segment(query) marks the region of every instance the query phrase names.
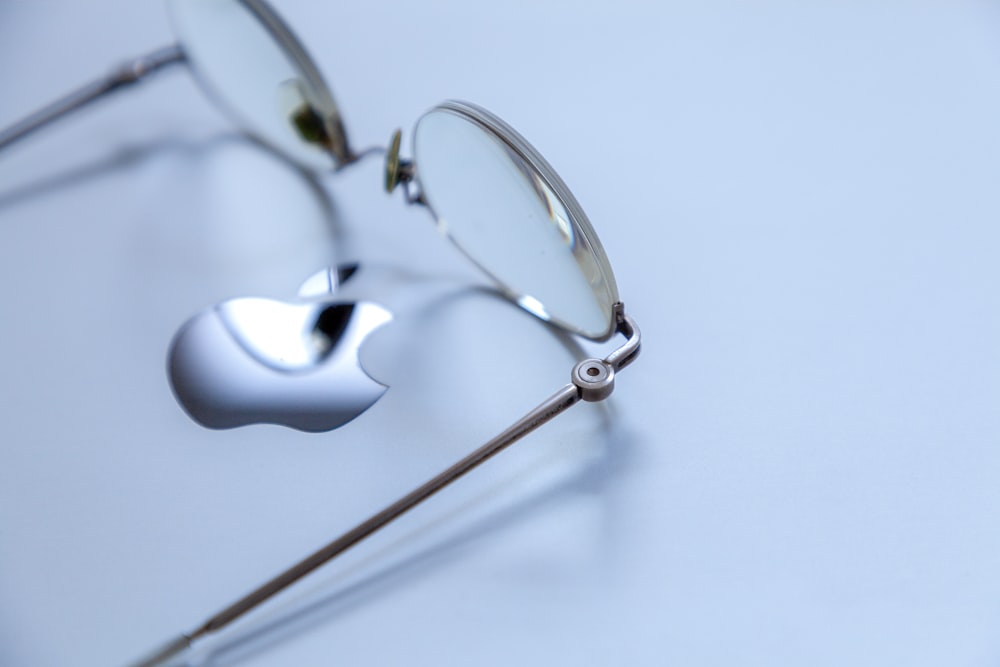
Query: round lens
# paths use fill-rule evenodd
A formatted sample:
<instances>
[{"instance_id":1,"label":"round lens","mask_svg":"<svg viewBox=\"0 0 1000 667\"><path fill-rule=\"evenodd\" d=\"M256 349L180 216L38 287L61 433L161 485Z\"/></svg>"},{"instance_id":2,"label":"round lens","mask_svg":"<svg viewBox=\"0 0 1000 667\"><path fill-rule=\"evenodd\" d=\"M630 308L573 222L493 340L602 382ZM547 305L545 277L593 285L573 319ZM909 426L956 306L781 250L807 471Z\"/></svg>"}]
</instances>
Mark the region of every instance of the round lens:
<instances>
[{"instance_id":1,"label":"round lens","mask_svg":"<svg viewBox=\"0 0 1000 667\"><path fill-rule=\"evenodd\" d=\"M329 91L311 60L280 18L262 0L171 0L169 4L176 33L196 77L229 114L248 132L301 165L314 169L327 169L351 160L337 108Z\"/></svg>"},{"instance_id":2,"label":"round lens","mask_svg":"<svg viewBox=\"0 0 1000 667\"><path fill-rule=\"evenodd\" d=\"M418 122L414 137L414 162L422 196L438 221L439 228L523 307L542 318L597 341L609 337L614 331L614 304L618 302L617 286L603 250L578 202L543 158L514 130L485 110L464 103L450 102L428 112Z\"/></svg>"}]
</instances>

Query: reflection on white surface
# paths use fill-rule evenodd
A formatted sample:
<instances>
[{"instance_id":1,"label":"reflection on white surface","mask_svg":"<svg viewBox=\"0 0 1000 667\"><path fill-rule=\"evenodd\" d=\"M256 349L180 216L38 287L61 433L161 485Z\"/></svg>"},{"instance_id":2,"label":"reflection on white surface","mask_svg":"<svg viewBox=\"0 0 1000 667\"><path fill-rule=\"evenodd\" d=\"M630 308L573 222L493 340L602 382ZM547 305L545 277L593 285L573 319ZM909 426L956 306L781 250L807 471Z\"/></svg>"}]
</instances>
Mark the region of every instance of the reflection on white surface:
<instances>
[{"instance_id":1,"label":"reflection on white surface","mask_svg":"<svg viewBox=\"0 0 1000 667\"><path fill-rule=\"evenodd\" d=\"M216 307L216 313L229 333L247 352L261 363L275 369L288 372L312 370L331 350L330 339L320 333L317 324L324 310L312 304L289 304L274 300L258 298L243 298L229 301ZM330 308L342 313L345 306L331 306Z\"/></svg>"}]
</instances>

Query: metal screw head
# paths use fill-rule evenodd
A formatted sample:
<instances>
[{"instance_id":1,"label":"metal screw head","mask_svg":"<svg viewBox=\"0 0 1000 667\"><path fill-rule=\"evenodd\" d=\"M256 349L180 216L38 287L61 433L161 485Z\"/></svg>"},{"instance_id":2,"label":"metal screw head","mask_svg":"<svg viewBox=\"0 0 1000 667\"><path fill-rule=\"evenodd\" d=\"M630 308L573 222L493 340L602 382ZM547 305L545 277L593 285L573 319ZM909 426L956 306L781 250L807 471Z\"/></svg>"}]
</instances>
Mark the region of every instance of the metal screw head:
<instances>
[{"instance_id":1,"label":"metal screw head","mask_svg":"<svg viewBox=\"0 0 1000 667\"><path fill-rule=\"evenodd\" d=\"M572 374L572 383L581 390L581 398L585 401L595 402L603 400L611 394L614 388L614 370L610 365L600 359L588 359L581 362L574 367Z\"/></svg>"}]
</instances>

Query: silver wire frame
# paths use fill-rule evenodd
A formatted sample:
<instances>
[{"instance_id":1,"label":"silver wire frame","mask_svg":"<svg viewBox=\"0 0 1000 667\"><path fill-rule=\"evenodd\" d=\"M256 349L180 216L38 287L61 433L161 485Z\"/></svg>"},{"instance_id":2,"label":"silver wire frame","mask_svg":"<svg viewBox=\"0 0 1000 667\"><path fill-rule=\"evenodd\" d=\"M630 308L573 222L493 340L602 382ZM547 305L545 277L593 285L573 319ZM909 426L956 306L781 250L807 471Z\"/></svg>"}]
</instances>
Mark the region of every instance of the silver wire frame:
<instances>
[{"instance_id":1,"label":"silver wire frame","mask_svg":"<svg viewBox=\"0 0 1000 667\"><path fill-rule=\"evenodd\" d=\"M218 631L335 558L433 495L582 400L587 401L603 400L611 393L616 373L634 361L640 351L641 334L634 321L624 313L621 303L615 305L616 330L626 337L626 343L601 360L589 359L576 364L571 381L507 429L447 469L315 552L214 615L192 631L176 637L139 662L132 667L159 667L189 648L196 641ZM600 373L592 373L596 380L589 380L591 373L578 370L602 369Z\"/></svg>"},{"instance_id":2,"label":"silver wire frame","mask_svg":"<svg viewBox=\"0 0 1000 667\"><path fill-rule=\"evenodd\" d=\"M24 118L10 127L0 131L0 151L27 136L76 110L80 109L103 97L128 87L163 69L186 61L186 57L180 46L175 44L157 50L129 61L115 69L107 76L83 86Z\"/></svg>"}]
</instances>

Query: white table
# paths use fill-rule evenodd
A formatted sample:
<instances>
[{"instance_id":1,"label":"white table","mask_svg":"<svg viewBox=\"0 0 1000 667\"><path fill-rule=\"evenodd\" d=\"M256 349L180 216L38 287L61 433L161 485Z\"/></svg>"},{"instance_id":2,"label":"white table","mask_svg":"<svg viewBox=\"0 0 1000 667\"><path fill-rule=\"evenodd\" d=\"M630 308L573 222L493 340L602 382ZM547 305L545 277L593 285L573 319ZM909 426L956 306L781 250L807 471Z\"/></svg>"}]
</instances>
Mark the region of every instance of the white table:
<instances>
[{"instance_id":1,"label":"white table","mask_svg":"<svg viewBox=\"0 0 1000 667\"><path fill-rule=\"evenodd\" d=\"M316 3L287 0L277 3L325 71L358 145L382 143L443 98L469 99L496 111L536 144L576 192L605 243L627 306L644 331L644 351L605 406L579 406L211 643L198 658L217 665L995 665L1000 657L1000 482L1000 279L997 180L1000 169L1000 15L985 2L912 3L618 3L615 7L577 3ZM481 282L420 212L382 194L378 161L323 180L319 189L235 132L180 70L86 112L0 155L0 665L121 665L204 618L477 446L567 381L574 354L533 318L470 287ZM307 275L350 254L371 266L404 267L428 282L365 355L392 388L372 410L342 429L316 436L269 425L213 432L191 422L172 398L164 367L170 339L197 311L236 295L290 298ZM130 56L170 42L169 24L159 3L44 1L0 6L0 126Z\"/></svg>"}]
</instances>

